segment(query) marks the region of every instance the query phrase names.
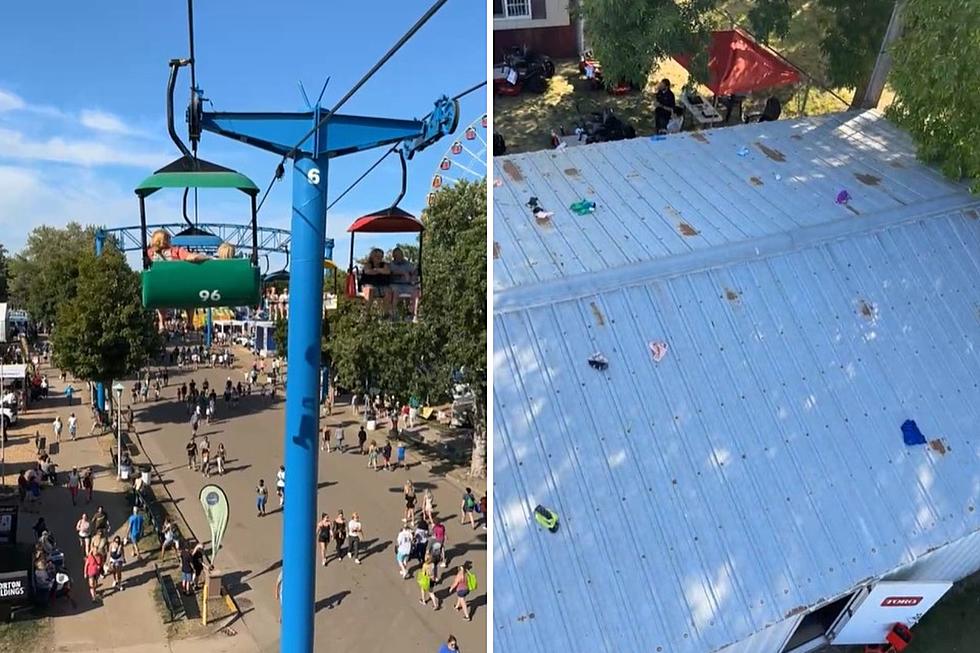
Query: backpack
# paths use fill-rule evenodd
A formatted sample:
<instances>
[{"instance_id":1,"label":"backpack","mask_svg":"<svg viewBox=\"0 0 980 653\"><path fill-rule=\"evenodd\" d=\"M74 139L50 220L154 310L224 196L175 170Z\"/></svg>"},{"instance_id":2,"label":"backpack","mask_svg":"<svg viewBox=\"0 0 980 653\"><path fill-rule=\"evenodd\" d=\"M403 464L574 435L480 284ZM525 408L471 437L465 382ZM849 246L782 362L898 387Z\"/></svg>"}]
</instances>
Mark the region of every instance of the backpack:
<instances>
[{"instance_id":1,"label":"backpack","mask_svg":"<svg viewBox=\"0 0 980 653\"><path fill-rule=\"evenodd\" d=\"M469 591L476 591L478 584L476 575L472 572L467 571L465 578L466 582L466 586Z\"/></svg>"},{"instance_id":2,"label":"backpack","mask_svg":"<svg viewBox=\"0 0 980 653\"><path fill-rule=\"evenodd\" d=\"M472 508L476 505L476 501L474 495L467 493L464 498L464 505L468 508Z\"/></svg>"}]
</instances>

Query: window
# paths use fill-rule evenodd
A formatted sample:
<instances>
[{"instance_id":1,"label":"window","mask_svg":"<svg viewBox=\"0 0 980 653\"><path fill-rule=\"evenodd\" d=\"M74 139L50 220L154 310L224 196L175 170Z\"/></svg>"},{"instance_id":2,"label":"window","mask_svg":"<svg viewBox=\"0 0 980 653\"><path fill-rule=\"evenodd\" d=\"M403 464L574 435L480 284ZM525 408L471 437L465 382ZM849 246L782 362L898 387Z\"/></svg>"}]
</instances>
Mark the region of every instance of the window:
<instances>
[{"instance_id":1,"label":"window","mask_svg":"<svg viewBox=\"0 0 980 653\"><path fill-rule=\"evenodd\" d=\"M500 18L531 18L531 13L530 0L494 0L494 16Z\"/></svg>"}]
</instances>

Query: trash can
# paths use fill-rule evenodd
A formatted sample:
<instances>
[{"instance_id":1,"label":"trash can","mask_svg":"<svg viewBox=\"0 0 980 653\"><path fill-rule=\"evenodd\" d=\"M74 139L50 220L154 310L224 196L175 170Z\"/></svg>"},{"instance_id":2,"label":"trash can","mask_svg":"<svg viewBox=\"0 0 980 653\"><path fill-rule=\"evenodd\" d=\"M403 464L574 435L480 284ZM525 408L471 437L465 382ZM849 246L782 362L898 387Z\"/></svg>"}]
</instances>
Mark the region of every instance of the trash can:
<instances>
[{"instance_id":1,"label":"trash can","mask_svg":"<svg viewBox=\"0 0 980 653\"><path fill-rule=\"evenodd\" d=\"M151 468L148 466L142 466L140 469L142 483L149 485L150 481L150 476Z\"/></svg>"}]
</instances>

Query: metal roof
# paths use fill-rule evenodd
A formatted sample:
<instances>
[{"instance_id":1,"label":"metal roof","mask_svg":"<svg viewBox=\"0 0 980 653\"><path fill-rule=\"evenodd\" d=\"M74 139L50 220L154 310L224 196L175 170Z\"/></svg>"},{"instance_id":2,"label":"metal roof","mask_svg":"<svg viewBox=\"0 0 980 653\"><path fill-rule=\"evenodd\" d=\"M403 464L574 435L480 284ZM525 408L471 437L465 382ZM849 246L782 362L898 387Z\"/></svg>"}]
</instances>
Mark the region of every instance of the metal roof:
<instances>
[{"instance_id":1,"label":"metal roof","mask_svg":"<svg viewBox=\"0 0 980 653\"><path fill-rule=\"evenodd\" d=\"M980 200L916 161L910 140L874 111L729 128L653 141L642 139L495 159L494 224L494 645L502 651L650 651L703 653L715 651L913 560L980 527ZM560 515L559 532L550 534L534 523L533 508L540 503ZM912 418L934 445L904 445L901 424ZM597 202L596 213L579 216L564 208L583 197ZM556 215L539 222L525 204L531 195ZM595 351L610 361L604 372L586 364ZM667 344L666 356L655 363L649 345ZM847 205L835 202L841 189L852 195Z\"/></svg>"}]
</instances>

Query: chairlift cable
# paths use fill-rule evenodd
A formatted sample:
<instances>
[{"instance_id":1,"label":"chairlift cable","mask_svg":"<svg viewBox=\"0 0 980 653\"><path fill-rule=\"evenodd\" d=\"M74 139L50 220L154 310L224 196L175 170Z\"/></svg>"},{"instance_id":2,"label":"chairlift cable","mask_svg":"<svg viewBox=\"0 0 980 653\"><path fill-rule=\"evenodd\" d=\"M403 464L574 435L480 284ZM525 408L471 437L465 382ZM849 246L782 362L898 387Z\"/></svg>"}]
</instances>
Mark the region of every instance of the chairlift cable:
<instances>
[{"instance_id":1,"label":"chairlift cable","mask_svg":"<svg viewBox=\"0 0 980 653\"><path fill-rule=\"evenodd\" d=\"M336 204L350 191L357 185L392 153L396 151L397 146L394 146L387 151L382 156L351 184L336 198L332 202L328 204L327 209L328 210Z\"/></svg>"},{"instance_id":2,"label":"chairlift cable","mask_svg":"<svg viewBox=\"0 0 980 653\"><path fill-rule=\"evenodd\" d=\"M303 143L331 118L369 79L401 49L407 41L411 39L448 0L437 0L426 12L372 67L317 123L314 127L307 132L282 158L277 167L277 173L271 181L259 205L260 208L275 181L282 176L278 174L286 160L295 155Z\"/></svg>"},{"instance_id":3,"label":"chairlift cable","mask_svg":"<svg viewBox=\"0 0 980 653\"><path fill-rule=\"evenodd\" d=\"M484 80L470 88L452 97L453 100L458 100L467 95L483 87L488 83Z\"/></svg>"}]
</instances>

